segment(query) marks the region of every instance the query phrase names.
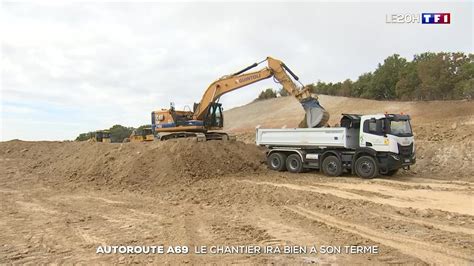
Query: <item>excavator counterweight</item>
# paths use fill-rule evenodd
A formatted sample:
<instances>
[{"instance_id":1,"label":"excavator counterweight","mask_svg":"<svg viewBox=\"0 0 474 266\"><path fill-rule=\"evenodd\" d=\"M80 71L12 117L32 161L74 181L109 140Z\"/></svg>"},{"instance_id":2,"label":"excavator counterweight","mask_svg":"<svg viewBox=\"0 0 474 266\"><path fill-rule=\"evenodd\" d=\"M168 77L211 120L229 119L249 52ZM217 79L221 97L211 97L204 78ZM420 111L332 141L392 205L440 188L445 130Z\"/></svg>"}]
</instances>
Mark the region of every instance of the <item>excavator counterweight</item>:
<instances>
[{"instance_id":1,"label":"excavator counterweight","mask_svg":"<svg viewBox=\"0 0 474 266\"><path fill-rule=\"evenodd\" d=\"M304 86L299 87L294 80L299 82L299 78L281 61L272 57L268 57L261 62L253 64L241 70L230 75L225 76L211 83L204 93L199 103L194 104L193 110L181 111L175 110L174 105L169 109L164 109L152 112L152 128L159 139L164 140L171 138L192 137L196 137L200 140L221 139L233 139L229 134L222 132L224 119L223 114L222 107L219 101L220 97L227 93L271 77L283 87L288 93L296 98L302 105L306 113L305 118L305 127L322 127L326 126L329 116L328 112L321 106L316 95L312 94L308 88ZM258 71L248 72L251 69L266 61L267 66Z\"/></svg>"}]
</instances>

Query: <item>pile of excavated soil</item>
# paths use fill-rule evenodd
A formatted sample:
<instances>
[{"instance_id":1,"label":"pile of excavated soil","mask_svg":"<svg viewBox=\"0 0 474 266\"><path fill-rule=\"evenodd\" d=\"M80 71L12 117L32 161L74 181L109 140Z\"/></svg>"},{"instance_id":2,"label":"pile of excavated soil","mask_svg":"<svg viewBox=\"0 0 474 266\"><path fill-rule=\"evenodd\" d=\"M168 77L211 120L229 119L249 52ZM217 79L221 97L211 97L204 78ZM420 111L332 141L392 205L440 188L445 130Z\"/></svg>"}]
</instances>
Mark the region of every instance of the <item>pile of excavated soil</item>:
<instances>
[{"instance_id":1,"label":"pile of excavated soil","mask_svg":"<svg viewBox=\"0 0 474 266\"><path fill-rule=\"evenodd\" d=\"M474 124L463 122L462 118L457 121L451 121L451 124L439 122L416 125L413 128L415 134L417 158L417 162L413 169L418 175L429 177L441 177L444 179L452 179L473 180L473 160L472 156L473 144Z\"/></svg>"},{"instance_id":2,"label":"pile of excavated soil","mask_svg":"<svg viewBox=\"0 0 474 266\"><path fill-rule=\"evenodd\" d=\"M44 181L52 185L68 185L74 187L79 187L92 184L100 188L119 188L129 190L147 190L173 184L189 184L198 180L218 177L234 174L249 174L261 171L264 167L262 162L264 158L262 150L254 145L240 142L227 142L217 141L199 142L189 139L162 142L113 144L103 143L71 142L35 142L13 141L0 143L0 155L5 159L21 159L30 173L38 174Z\"/></svg>"}]
</instances>

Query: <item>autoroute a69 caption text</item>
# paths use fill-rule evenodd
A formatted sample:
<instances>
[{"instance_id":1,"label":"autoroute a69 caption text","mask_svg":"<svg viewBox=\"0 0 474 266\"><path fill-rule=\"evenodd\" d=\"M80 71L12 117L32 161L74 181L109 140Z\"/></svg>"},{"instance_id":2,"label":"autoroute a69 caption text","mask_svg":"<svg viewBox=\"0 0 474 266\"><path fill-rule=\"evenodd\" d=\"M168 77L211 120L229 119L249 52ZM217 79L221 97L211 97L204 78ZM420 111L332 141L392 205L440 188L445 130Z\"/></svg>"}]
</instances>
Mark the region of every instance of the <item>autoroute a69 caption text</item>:
<instances>
[{"instance_id":1,"label":"autoroute a69 caption text","mask_svg":"<svg viewBox=\"0 0 474 266\"><path fill-rule=\"evenodd\" d=\"M246 245L225 246L215 245L208 246L204 245L198 246L194 246L178 245L174 246L156 245L138 245L134 246L130 245L119 245L115 246L99 246L95 249L97 254L217 254L249 254L253 255L264 254L379 254L380 251L378 246L369 246L347 245L336 246L332 245L323 245L319 246L315 245L305 246L294 245L272 246Z\"/></svg>"}]
</instances>

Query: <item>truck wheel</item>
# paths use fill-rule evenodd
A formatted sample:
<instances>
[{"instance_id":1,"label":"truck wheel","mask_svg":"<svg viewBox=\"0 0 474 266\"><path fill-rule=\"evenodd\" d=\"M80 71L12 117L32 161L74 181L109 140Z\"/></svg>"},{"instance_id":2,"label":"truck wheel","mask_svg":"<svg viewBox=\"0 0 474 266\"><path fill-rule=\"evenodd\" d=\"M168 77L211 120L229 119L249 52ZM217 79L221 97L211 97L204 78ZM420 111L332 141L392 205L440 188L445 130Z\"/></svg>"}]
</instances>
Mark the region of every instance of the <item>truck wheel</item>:
<instances>
[{"instance_id":1,"label":"truck wheel","mask_svg":"<svg viewBox=\"0 0 474 266\"><path fill-rule=\"evenodd\" d=\"M327 156L323 161L322 165L322 169L325 174L329 176L339 176L341 175L343 170L342 167L341 161L335 156Z\"/></svg>"},{"instance_id":2,"label":"truck wheel","mask_svg":"<svg viewBox=\"0 0 474 266\"><path fill-rule=\"evenodd\" d=\"M303 164L299 155L297 154L292 154L288 156L286 160L286 167L289 172L294 173L299 173L303 171Z\"/></svg>"},{"instance_id":3,"label":"truck wheel","mask_svg":"<svg viewBox=\"0 0 474 266\"><path fill-rule=\"evenodd\" d=\"M277 152L273 152L267 159L267 163L268 167L272 170L281 171L285 171L286 169L286 164L285 166L286 159L286 155L282 153Z\"/></svg>"},{"instance_id":4,"label":"truck wheel","mask_svg":"<svg viewBox=\"0 0 474 266\"><path fill-rule=\"evenodd\" d=\"M378 166L374 158L370 156L362 156L356 160L355 165L355 170L356 174L360 177L369 179L374 178L379 174L379 171Z\"/></svg>"}]
</instances>

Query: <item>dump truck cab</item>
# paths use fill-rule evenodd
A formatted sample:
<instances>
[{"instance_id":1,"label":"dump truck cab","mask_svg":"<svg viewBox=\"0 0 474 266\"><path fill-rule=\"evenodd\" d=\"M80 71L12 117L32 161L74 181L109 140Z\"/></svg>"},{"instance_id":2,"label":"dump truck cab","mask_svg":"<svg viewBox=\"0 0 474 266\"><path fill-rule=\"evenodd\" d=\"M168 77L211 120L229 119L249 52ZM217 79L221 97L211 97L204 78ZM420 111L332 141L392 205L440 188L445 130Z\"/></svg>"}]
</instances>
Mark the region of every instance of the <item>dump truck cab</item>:
<instances>
[{"instance_id":1,"label":"dump truck cab","mask_svg":"<svg viewBox=\"0 0 474 266\"><path fill-rule=\"evenodd\" d=\"M416 162L416 158L415 153L414 138L409 115L399 114L380 114L378 115L367 115L361 116L360 126L359 145L360 149L372 149L378 153L381 166L389 172L402 167L408 167Z\"/></svg>"}]
</instances>

